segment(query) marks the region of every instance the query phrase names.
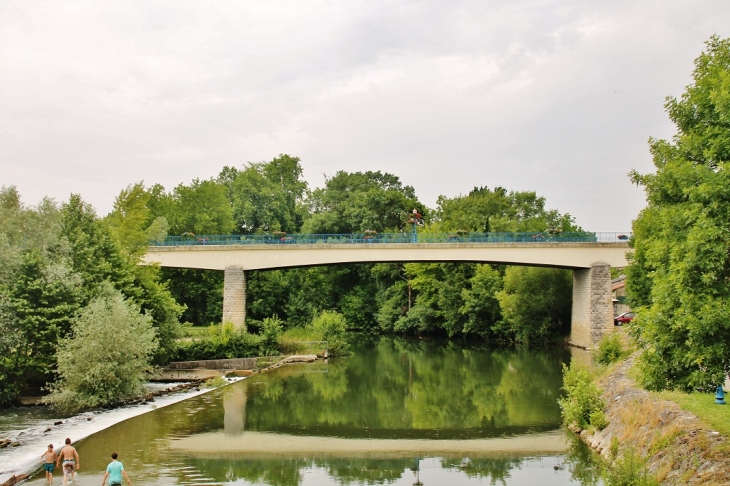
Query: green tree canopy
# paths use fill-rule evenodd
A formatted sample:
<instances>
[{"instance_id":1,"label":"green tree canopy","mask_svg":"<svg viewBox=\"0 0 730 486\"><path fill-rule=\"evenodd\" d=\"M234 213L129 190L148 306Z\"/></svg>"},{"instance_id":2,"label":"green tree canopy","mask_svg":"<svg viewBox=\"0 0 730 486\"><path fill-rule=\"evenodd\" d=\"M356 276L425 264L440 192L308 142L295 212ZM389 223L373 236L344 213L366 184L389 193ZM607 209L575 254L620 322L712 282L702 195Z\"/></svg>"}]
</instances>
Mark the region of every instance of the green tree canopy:
<instances>
[{"instance_id":1,"label":"green tree canopy","mask_svg":"<svg viewBox=\"0 0 730 486\"><path fill-rule=\"evenodd\" d=\"M627 290L632 303L637 307L638 317L634 322L634 332L645 350L640 359L641 379L650 388L710 389L723 382L730 369L730 355L726 349L730 338L730 117L730 40L713 37L706 43L706 50L696 60L691 83L680 98L668 97L664 107L678 131L671 141L650 139L650 147L656 172L648 174L630 173L632 181L645 188L648 204L634 222L632 244L634 251L632 263L628 271Z\"/></svg>"},{"instance_id":2,"label":"green tree canopy","mask_svg":"<svg viewBox=\"0 0 730 486\"><path fill-rule=\"evenodd\" d=\"M129 186L120 193L115 200L113 210L106 218L117 238L129 254L136 255L143 255L151 241L162 241L167 234L170 225L164 215L154 218L150 203L152 196L151 192L145 189L143 181Z\"/></svg>"},{"instance_id":3,"label":"green tree canopy","mask_svg":"<svg viewBox=\"0 0 730 486\"><path fill-rule=\"evenodd\" d=\"M219 176L217 181L227 187L229 201L232 208L237 230L246 233L281 231L292 233L297 232L301 226L303 217L302 200L307 188L306 182L302 180L302 169L299 158L283 154L269 162L250 163L242 170L225 166Z\"/></svg>"},{"instance_id":4,"label":"green tree canopy","mask_svg":"<svg viewBox=\"0 0 730 486\"><path fill-rule=\"evenodd\" d=\"M387 173L369 171L351 173L339 171L332 177L327 179L324 187L312 191L307 201L311 212L310 219L304 222L303 232L318 234L322 233L337 234L363 232L368 229L380 232L402 230L412 210L416 207L422 214L427 215L427 209L418 201L413 187L403 185L397 176Z\"/></svg>"},{"instance_id":5,"label":"green tree canopy","mask_svg":"<svg viewBox=\"0 0 730 486\"><path fill-rule=\"evenodd\" d=\"M492 190L486 187L475 187L468 195L451 198L442 195L438 199L437 218L445 230L464 230L476 232L519 232L544 231L551 229L562 231L578 231L570 214L562 214L555 210L545 210L545 197L539 197L532 191L508 191L502 187L497 187Z\"/></svg>"},{"instance_id":6,"label":"green tree canopy","mask_svg":"<svg viewBox=\"0 0 730 486\"><path fill-rule=\"evenodd\" d=\"M214 180L205 180L195 179L188 185L180 184L168 195L161 186L153 186L150 191L151 199L149 204L154 216L165 216L169 224L169 230L171 235L179 235L190 233L197 235L230 234L235 230L235 222L233 218L233 212L227 196L227 188L222 184Z\"/></svg>"}]
</instances>

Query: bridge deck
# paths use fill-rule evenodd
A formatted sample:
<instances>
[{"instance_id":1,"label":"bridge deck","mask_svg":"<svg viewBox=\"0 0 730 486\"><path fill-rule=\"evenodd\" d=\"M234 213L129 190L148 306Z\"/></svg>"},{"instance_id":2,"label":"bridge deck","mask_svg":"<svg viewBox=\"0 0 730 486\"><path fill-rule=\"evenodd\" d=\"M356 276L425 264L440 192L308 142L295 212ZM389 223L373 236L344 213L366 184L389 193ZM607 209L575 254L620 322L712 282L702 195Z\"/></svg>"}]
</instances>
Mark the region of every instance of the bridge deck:
<instances>
[{"instance_id":1,"label":"bridge deck","mask_svg":"<svg viewBox=\"0 0 730 486\"><path fill-rule=\"evenodd\" d=\"M626 256L629 246L627 242L572 242L541 241L537 242L471 242L427 243L362 243L266 244L238 244L222 245L206 244L175 246L150 246L144 259L144 263L157 263L164 267L222 270L230 266L238 266L245 270L271 269L349 263L422 262L468 262L541 266L572 269L589 268L596 264L607 264L613 267L623 267L627 265Z\"/></svg>"}]
</instances>

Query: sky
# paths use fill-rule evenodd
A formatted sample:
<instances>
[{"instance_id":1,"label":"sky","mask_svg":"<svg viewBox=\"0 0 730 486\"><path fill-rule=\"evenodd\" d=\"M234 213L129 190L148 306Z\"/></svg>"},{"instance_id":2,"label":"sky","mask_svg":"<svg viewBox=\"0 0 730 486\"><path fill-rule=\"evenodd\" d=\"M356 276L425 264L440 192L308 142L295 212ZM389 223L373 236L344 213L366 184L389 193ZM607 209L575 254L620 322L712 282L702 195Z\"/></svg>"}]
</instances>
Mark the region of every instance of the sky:
<instances>
[{"instance_id":1,"label":"sky","mask_svg":"<svg viewBox=\"0 0 730 486\"><path fill-rule=\"evenodd\" d=\"M605 3L580 0L347 0L98 1L4 0L0 4L0 185L15 185L29 206L49 195L60 202L77 192L103 216L111 210L115 196L131 182L160 183L170 190L180 183L215 177L225 165L240 167L284 154L299 156L311 189L336 172L378 170L393 173L413 187L423 204L434 208L439 195L453 197L479 186L535 191L547 199L547 207L570 213L583 228L595 231L630 231L631 223L645 204L643 191L626 177L632 168L644 173L653 171L648 138L671 138L675 131L663 108L665 96L680 96L690 80L694 61L711 35L730 36L730 2L722 0L613 0Z\"/></svg>"}]
</instances>

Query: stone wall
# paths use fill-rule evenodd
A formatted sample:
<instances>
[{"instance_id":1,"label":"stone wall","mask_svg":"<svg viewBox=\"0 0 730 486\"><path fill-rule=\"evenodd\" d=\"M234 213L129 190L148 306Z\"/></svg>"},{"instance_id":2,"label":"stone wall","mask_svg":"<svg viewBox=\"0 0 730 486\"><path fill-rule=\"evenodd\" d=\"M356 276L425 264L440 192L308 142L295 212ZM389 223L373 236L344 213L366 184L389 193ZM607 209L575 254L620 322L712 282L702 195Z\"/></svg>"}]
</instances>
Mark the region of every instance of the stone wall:
<instances>
[{"instance_id":1,"label":"stone wall","mask_svg":"<svg viewBox=\"0 0 730 486\"><path fill-rule=\"evenodd\" d=\"M613 331L613 313L610 268L607 264L597 264L588 269L573 270L573 295L570 344L581 348L592 349L605 333Z\"/></svg>"},{"instance_id":2,"label":"stone wall","mask_svg":"<svg viewBox=\"0 0 730 486\"><path fill-rule=\"evenodd\" d=\"M240 267L230 266L225 269L224 278L223 313L222 319L224 323L229 322L238 328L242 328L245 330L246 300L246 276L244 270Z\"/></svg>"}]
</instances>

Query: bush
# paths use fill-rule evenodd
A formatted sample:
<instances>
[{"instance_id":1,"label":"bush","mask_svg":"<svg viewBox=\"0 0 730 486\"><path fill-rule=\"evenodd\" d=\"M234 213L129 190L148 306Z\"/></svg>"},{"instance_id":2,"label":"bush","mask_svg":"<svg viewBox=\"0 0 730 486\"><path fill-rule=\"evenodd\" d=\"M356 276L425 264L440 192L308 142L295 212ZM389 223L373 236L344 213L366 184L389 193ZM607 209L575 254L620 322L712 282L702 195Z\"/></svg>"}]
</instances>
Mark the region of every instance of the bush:
<instances>
[{"instance_id":1,"label":"bush","mask_svg":"<svg viewBox=\"0 0 730 486\"><path fill-rule=\"evenodd\" d=\"M566 392L566 396L558 401L562 410L562 414L566 425L579 428L583 430L592 427L600 430L606 427L607 423L603 409L605 405L600 391L594 382L588 370L574 361L569 367L563 365L563 388Z\"/></svg>"},{"instance_id":2,"label":"bush","mask_svg":"<svg viewBox=\"0 0 730 486\"><path fill-rule=\"evenodd\" d=\"M344 316L335 311L324 310L316 316L308 327L312 332L315 339L320 340L327 341L327 350L329 355L334 356L341 356L347 354L349 346L346 338L347 328L347 324Z\"/></svg>"},{"instance_id":3,"label":"bush","mask_svg":"<svg viewBox=\"0 0 730 486\"><path fill-rule=\"evenodd\" d=\"M262 356L267 356L279 354L283 332L283 323L277 316L265 318L261 325L261 341L260 345Z\"/></svg>"},{"instance_id":4,"label":"bush","mask_svg":"<svg viewBox=\"0 0 730 486\"><path fill-rule=\"evenodd\" d=\"M608 333L603 336L599 342L593 358L595 362L606 365L610 364L619 360L626 356L629 353L624 348L620 336L616 333Z\"/></svg>"},{"instance_id":5,"label":"bush","mask_svg":"<svg viewBox=\"0 0 730 486\"><path fill-rule=\"evenodd\" d=\"M262 324L262 334L258 335L248 333L242 328L237 330L233 324L226 322L219 326L210 326L206 334L202 339L191 342L180 342L172 360L179 361L187 361L221 359L229 359L249 357L272 356L279 354L280 340L283 327L281 321L276 317L265 319Z\"/></svg>"},{"instance_id":6,"label":"bush","mask_svg":"<svg viewBox=\"0 0 730 486\"><path fill-rule=\"evenodd\" d=\"M60 341L57 354L59 380L49 386L51 393L43 401L65 411L75 411L114 404L122 400L134 397L142 393L147 374L152 370L150 360L158 346L151 316L141 314L138 307L123 298L122 294L106 282L101 288L98 296L85 307L73 323L71 337Z\"/></svg>"},{"instance_id":7,"label":"bush","mask_svg":"<svg viewBox=\"0 0 730 486\"><path fill-rule=\"evenodd\" d=\"M212 389L227 385L229 383L223 377L217 376L204 381L201 385L202 388Z\"/></svg>"},{"instance_id":8,"label":"bush","mask_svg":"<svg viewBox=\"0 0 730 486\"><path fill-rule=\"evenodd\" d=\"M606 486L653 486L658 485L658 481L645 468L646 461L639 456L633 448L627 448L619 458L611 465L606 468L605 481Z\"/></svg>"}]
</instances>

